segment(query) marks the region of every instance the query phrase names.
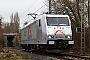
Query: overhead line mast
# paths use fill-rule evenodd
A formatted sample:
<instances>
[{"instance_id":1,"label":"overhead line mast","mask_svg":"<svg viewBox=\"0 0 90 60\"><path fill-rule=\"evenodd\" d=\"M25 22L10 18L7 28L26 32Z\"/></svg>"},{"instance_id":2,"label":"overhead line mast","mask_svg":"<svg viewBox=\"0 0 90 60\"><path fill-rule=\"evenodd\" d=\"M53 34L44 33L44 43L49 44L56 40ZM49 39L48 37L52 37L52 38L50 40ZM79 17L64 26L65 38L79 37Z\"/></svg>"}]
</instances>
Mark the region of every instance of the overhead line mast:
<instances>
[{"instance_id":1,"label":"overhead line mast","mask_svg":"<svg viewBox=\"0 0 90 60\"><path fill-rule=\"evenodd\" d=\"M51 13L51 0L49 0L49 13Z\"/></svg>"},{"instance_id":2,"label":"overhead line mast","mask_svg":"<svg viewBox=\"0 0 90 60\"><path fill-rule=\"evenodd\" d=\"M55 1L53 0L49 0L49 14L54 13L55 13L54 4L55 6Z\"/></svg>"},{"instance_id":3,"label":"overhead line mast","mask_svg":"<svg viewBox=\"0 0 90 60\"><path fill-rule=\"evenodd\" d=\"M88 8L87 11L85 9L89 7L86 7L86 6L86 0L79 0L80 4L80 8L81 20L81 44L80 55L85 55L86 54L85 45L85 39L86 41L85 37L86 31L85 33L85 28L88 27L88 18L89 20L88 13ZM88 3L90 1L88 0L87 0Z\"/></svg>"}]
</instances>

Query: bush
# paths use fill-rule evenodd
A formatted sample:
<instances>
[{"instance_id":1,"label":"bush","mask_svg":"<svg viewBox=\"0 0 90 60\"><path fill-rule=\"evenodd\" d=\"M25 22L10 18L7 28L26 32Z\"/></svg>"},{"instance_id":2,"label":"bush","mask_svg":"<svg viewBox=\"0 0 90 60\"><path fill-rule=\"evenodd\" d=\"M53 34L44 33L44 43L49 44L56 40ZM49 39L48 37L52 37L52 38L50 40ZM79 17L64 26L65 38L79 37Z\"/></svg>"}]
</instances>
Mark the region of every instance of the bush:
<instances>
[{"instance_id":1,"label":"bush","mask_svg":"<svg viewBox=\"0 0 90 60\"><path fill-rule=\"evenodd\" d=\"M0 38L0 47L4 47L4 40Z\"/></svg>"}]
</instances>

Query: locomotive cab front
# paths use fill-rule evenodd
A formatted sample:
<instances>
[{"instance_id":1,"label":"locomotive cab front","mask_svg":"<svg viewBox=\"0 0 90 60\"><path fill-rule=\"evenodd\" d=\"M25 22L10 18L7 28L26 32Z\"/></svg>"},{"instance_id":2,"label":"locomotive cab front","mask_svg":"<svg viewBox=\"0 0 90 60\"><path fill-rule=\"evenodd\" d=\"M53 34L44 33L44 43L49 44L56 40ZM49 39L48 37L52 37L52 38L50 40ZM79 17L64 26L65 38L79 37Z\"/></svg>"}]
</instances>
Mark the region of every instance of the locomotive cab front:
<instances>
[{"instance_id":1,"label":"locomotive cab front","mask_svg":"<svg viewBox=\"0 0 90 60\"><path fill-rule=\"evenodd\" d=\"M48 49L53 49L66 50L67 48L67 50L71 48L74 43L74 41L72 39L72 34L71 23L68 15L48 15L46 18L46 27L47 39Z\"/></svg>"}]
</instances>

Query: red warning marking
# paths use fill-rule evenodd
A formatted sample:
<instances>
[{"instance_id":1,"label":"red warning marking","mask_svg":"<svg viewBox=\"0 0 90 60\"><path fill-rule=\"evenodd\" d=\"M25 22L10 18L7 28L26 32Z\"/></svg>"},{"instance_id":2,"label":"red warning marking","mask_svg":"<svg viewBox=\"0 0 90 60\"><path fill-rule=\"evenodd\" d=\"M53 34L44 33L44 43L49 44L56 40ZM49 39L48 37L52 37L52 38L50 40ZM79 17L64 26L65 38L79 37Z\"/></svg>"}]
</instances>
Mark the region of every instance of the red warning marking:
<instances>
[{"instance_id":1,"label":"red warning marking","mask_svg":"<svg viewBox=\"0 0 90 60\"><path fill-rule=\"evenodd\" d=\"M56 34L60 33L63 34L65 33L61 30L58 30L54 33Z\"/></svg>"},{"instance_id":2,"label":"red warning marking","mask_svg":"<svg viewBox=\"0 0 90 60\"><path fill-rule=\"evenodd\" d=\"M28 34L29 36L32 32L30 28L31 28L29 25L28 30Z\"/></svg>"}]
</instances>

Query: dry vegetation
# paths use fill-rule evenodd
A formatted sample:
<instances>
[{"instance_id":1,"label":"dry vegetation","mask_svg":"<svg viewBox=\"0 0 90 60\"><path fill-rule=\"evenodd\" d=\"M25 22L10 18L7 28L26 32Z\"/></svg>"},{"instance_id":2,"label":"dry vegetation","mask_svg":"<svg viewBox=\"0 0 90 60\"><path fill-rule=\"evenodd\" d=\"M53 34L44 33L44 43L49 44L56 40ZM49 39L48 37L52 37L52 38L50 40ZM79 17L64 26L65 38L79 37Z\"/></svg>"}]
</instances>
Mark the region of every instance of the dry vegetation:
<instances>
[{"instance_id":1,"label":"dry vegetation","mask_svg":"<svg viewBox=\"0 0 90 60\"><path fill-rule=\"evenodd\" d=\"M3 52L0 52L0 60L35 60L31 57L26 55L19 55L14 52L15 51L10 50L2 49Z\"/></svg>"}]
</instances>

